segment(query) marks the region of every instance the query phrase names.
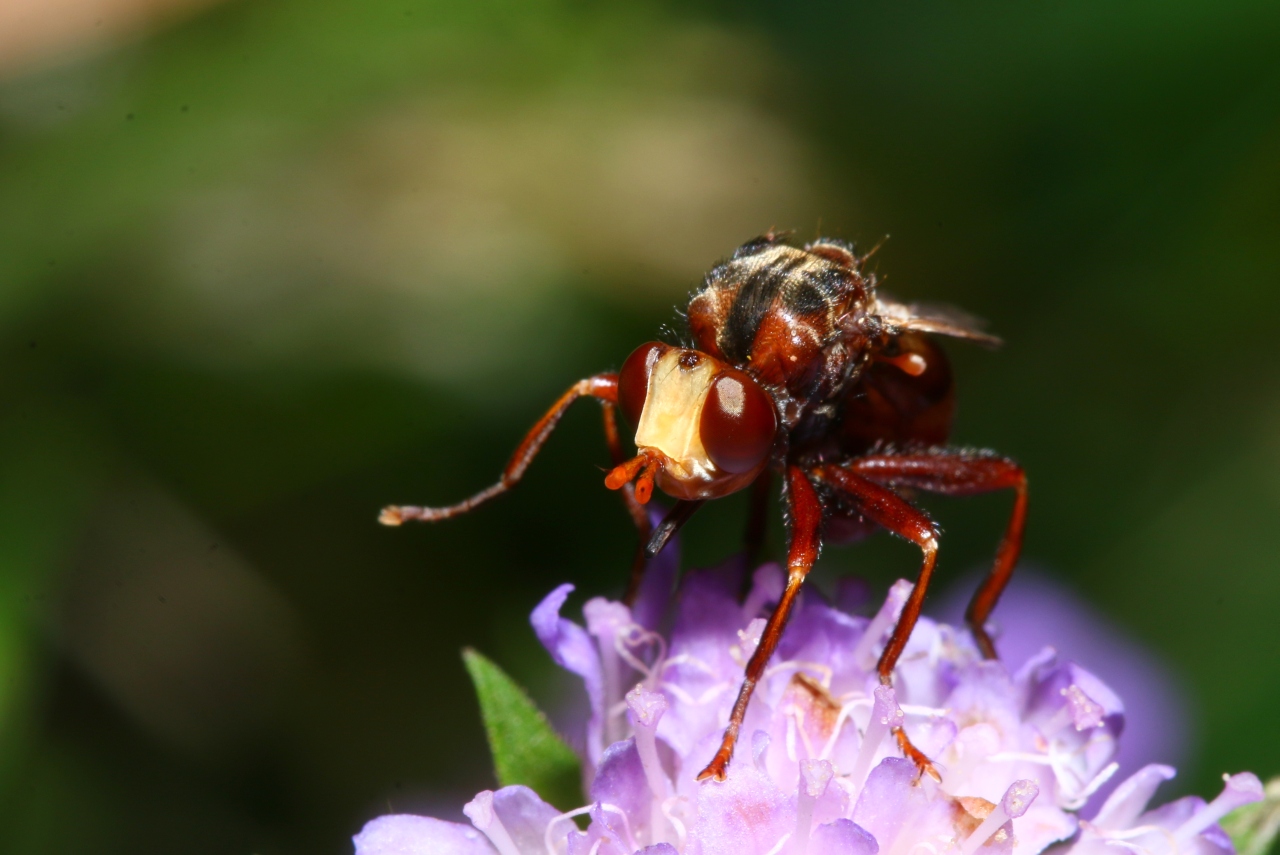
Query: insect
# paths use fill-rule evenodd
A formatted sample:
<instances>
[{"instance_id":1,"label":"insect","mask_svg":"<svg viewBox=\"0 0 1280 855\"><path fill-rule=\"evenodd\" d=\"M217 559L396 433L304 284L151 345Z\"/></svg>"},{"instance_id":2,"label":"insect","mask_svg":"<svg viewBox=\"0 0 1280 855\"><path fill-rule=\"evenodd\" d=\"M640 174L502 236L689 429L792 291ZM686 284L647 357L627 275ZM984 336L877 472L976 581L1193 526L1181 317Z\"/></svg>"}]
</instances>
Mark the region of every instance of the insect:
<instances>
[{"instance_id":1,"label":"insect","mask_svg":"<svg viewBox=\"0 0 1280 855\"><path fill-rule=\"evenodd\" d=\"M916 491L965 496L999 490L1015 491L1013 508L992 568L970 601L965 618L984 657L997 657L985 625L1012 573L1020 553L1027 507L1027 480L1020 464L994 453L947 447L954 407L954 384L949 362L932 335L952 336L992 345L1000 343L959 316L903 305L876 293L876 279L850 244L822 238L801 248L770 232L743 245L707 274L687 305L689 347L650 341L632 352L619 371L585 378L566 391L524 437L498 482L456 505L437 508L394 506L383 509L382 523L442 520L471 510L516 485L571 403L588 396L603 404L604 430L615 464L604 480L608 489L619 490L641 536L626 598L634 598L646 563L705 502L751 488L748 552L758 551L773 475L780 475L788 534L786 586L748 663L721 745L698 779L724 779L751 695L778 643L797 596L824 543L854 540L881 527L919 546L923 556L917 580L876 666L879 679L887 685L920 613L937 559L938 533L930 518L909 500ZM652 531L644 507L656 486L677 501ZM924 773L940 776L900 726L893 731L901 750ZM634 430L635 457L624 456L614 409L620 408Z\"/></svg>"}]
</instances>

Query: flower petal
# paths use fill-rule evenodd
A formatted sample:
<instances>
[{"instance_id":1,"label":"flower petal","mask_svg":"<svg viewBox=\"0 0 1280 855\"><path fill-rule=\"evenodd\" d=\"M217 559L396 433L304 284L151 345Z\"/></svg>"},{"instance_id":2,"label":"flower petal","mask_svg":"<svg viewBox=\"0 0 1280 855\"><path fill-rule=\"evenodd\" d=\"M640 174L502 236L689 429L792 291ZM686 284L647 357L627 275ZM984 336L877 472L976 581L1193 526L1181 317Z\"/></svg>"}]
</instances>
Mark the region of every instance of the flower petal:
<instances>
[{"instance_id":1,"label":"flower petal","mask_svg":"<svg viewBox=\"0 0 1280 855\"><path fill-rule=\"evenodd\" d=\"M838 819L832 822L818 826L811 837L808 850L809 855L876 855L879 849L876 839L864 829L850 819Z\"/></svg>"},{"instance_id":2,"label":"flower petal","mask_svg":"<svg viewBox=\"0 0 1280 855\"><path fill-rule=\"evenodd\" d=\"M698 796L698 833L703 855L764 855L774 849L783 836L792 833L795 821L794 805L770 779L749 764L739 764L724 783L702 784Z\"/></svg>"},{"instance_id":3,"label":"flower petal","mask_svg":"<svg viewBox=\"0 0 1280 855\"><path fill-rule=\"evenodd\" d=\"M647 817L651 796L643 766L633 738L608 746L589 791L592 801L615 805L627 813L634 825L640 825L636 821Z\"/></svg>"},{"instance_id":4,"label":"flower petal","mask_svg":"<svg viewBox=\"0 0 1280 855\"><path fill-rule=\"evenodd\" d=\"M471 826L420 816L403 814L382 816L370 821L353 839L356 855L495 855L496 851L484 835Z\"/></svg>"},{"instance_id":5,"label":"flower petal","mask_svg":"<svg viewBox=\"0 0 1280 855\"><path fill-rule=\"evenodd\" d=\"M560 617L560 609L575 586L565 583L552 591L532 612L530 622L537 636L557 664L582 678L587 692L591 711L587 727L587 744L588 759L593 766L599 763L603 751L604 693L600 659L595 645L590 636L582 627Z\"/></svg>"},{"instance_id":6,"label":"flower petal","mask_svg":"<svg viewBox=\"0 0 1280 855\"><path fill-rule=\"evenodd\" d=\"M1147 804L1160 784L1173 778L1176 773L1172 767L1158 764L1149 764L1118 785L1102 806L1092 821L1092 825L1103 830L1119 830L1129 828L1145 810Z\"/></svg>"}]
</instances>

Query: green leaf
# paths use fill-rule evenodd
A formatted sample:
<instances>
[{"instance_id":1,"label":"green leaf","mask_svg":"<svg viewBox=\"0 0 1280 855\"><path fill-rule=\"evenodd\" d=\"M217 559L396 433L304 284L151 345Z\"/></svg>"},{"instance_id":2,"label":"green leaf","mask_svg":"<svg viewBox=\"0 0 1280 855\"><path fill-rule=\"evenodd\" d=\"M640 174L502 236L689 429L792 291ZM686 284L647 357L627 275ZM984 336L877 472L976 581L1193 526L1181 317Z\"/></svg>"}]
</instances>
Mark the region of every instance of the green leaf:
<instances>
[{"instance_id":1,"label":"green leaf","mask_svg":"<svg viewBox=\"0 0 1280 855\"><path fill-rule=\"evenodd\" d=\"M1266 783L1263 800L1237 809L1222 819L1221 825L1231 838L1239 855L1265 855L1274 849L1274 844L1280 831L1280 777L1275 777Z\"/></svg>"},{"instance_id":2,"label":"green leaf","mask_svg":"<svg viewBox=\"0 0 1280 855\"><path fill-rule=\"evenodd\" d=\"M476 690L499 784L503 786L522 784L532 788L547 802L563 810L582 805L581 770L578 758L553 729L546 718L524 691L497 665L473 649L463 649L463 658Z\"/></svg>"}]
</instances>

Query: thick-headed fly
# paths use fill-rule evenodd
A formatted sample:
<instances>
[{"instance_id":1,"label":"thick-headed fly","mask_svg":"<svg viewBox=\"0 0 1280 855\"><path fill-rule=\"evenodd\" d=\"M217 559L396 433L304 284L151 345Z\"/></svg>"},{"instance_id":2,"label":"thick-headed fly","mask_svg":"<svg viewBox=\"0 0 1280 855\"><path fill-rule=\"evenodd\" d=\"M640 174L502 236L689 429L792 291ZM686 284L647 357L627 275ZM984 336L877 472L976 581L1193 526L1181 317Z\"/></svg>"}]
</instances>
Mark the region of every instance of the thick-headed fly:
<instances>
[{"instance_id":1,"label":"thick-headed fly","mask_svg":"<svg viewBox=\"0 0 1280 855\"><path fill-rule=\"evenodd\" d=\"M1018 561L1027 506L1026 479L1021 465L993 453L947 447L954 405L954 385L949 362L932 335L954 336L989 344L999 343L962 319L893 302L876 293L876 280L851 246L826 238L797 249L772 232L749 242L708 273L687 306L690 347L652 342L635 349L619 370L578 381L528 432L497 483L456 505L441 508L387 507L380 520L391 526L406 520L438 521L464 512L514 487L572 402L593 396L603 404L605 432L615 463L604 484L620 493L642 536L627 595L634 598L645 565L704 502L751 487L748 554L758 551L772 474L781 476L789 537L787 583L749 662L720 749L698 778L723 780L754 687L776 647L799 590L825 542L849 541L881 527L918 545L924 556L918 579L876 667L881 681L887 684L920 613L935 566L938 546L936 526L907 497L918 491L964 496L1009 488L1016 500L992 569L974 595L965 615L980 651L990 659L997 655L984 625ZM655 486L677 500L665 519L652 531L644 507ZM625 458L618 434L614 408L620 408L635 432L636 456ZM898 727L894 732L902 751L926 774L938 773Z\"/></svg>"}]
</instances>

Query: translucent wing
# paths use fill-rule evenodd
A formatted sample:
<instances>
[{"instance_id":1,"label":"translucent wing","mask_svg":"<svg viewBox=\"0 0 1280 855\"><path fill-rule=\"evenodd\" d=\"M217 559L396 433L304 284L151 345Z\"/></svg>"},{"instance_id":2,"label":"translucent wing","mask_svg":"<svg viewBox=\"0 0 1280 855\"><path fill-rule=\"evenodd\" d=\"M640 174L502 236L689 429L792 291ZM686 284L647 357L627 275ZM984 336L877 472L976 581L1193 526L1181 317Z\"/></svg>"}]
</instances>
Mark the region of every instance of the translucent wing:
<instances>
[{"instance_id":1,"label":"translucent wing","mask_svg":"<svg viewBox=\"0 0 1280 855\"><path fill-rule=\"evenodd\" d=\"M919 303L905 304L881 296L878 300L878 313L893 332L917 331L950 336L969 340L988 347L999 347L1002 343L1001 338L983 331L984 321L952 306Z\"/></svg>"}]
</instances>

